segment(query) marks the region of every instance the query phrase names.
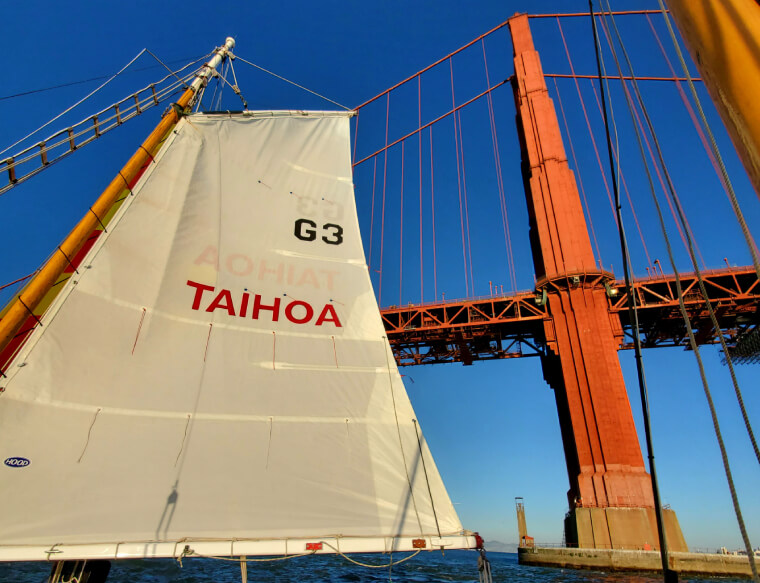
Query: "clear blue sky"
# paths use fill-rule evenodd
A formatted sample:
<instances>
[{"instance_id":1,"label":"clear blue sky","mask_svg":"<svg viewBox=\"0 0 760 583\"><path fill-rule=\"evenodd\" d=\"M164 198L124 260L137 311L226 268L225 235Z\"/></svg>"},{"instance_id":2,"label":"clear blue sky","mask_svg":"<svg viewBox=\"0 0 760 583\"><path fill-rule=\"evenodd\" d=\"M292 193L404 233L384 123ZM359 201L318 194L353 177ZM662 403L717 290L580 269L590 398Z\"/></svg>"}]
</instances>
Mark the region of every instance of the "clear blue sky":
<instances>
[{"instance_id":1,"label":"clear blue sky","mask_svg":"<svg viewBox=\"0 0 760 583\"><path fill-rule=\"evenodd\" d=\"M11 3L4 11L3 49L10 70L0 90L0 97L115 73L145 46L168 63L203 55L229 35L237 38L237 54L346 105L354 107L497 25L516 12L586 11L584 0L449 2L289 2L133 2L129 6L87 1L63 3L48 1ZM542 379L538 358L405 369L407 388L451 496L466 527L480 531L486 539L517 540L514 496L525 497L529 529L537 541L560 542L568 483L552 392ZM645 352L658 468L663 500L677 511L687 542L693 547L740 546L740 539L693 355L677 348ZM156 122L156 111L136 120L0 198L0 215L5 218L0 238L0 284L29 273L51 252ZM434 289L450 298L489 293L489 280L511 290L496 195L490 128L482 103L462 112L471 220L473 283L464 284L454 157L445 160L453 126L437 125L435 179L439 227L437 281L433 281L429 228L425 222L425 301L433 300ZM649 84L644 88L666 155L708 268L750 263L719 184L674 89ZM382 305L420 300L416 169L403 178L407 192L403 279L398 278L400 152L390 151ZM760 546L760 471L743 428L727 372L714 348L703 350L752 544ZM518 289L531 289L533 281L511 95L505 86L493 93ZM622 276L617 241L601 177L572 80L558 80L604 265ZM15 141L95 88L98 82L92 82L0 101L0 149ZM669 269L630 132L618 86L613 88L621 138L623 168L652 261L656 257ZM236 62L237 79L252 109L327 108L332 106ZM127 73L65 120L75 122L160 76L159 68ZM628 43L638 51L635 64L640 74L668 74L656 55L646 21L618 20ZM534 21L534 35L547 72L570 72L555 21ZM485 88L481 53L474 51L454 59L458 104ZM450 102L448 69L423 77L423 121L443 112ZM721 128L717 131L750 226L758 226L760 207ZM588 20L563 21L578 72L594 74ZM360 115L358 154L368 154L384 141L385 103ZM392 97L390 140L417 122L416 86ZM512 73L511 47L504 29L486 42L492 85ZM370 162L356 170L357 200L368 253L372 181ZM751 420L760 419L756 369L746 366L738 368ZM632 353L620 354L637 424L641 426ZM626 210L636 276L646 276L647 257ZM600 149L604 142L590 83L580 84ZM657 8L654 0L616 0L614 9ZM374 225L372 261L378 269L380 230ZM679 269L689 270L682 247L676 251ZM227 91L224 107L239 108L236 98ZM416 152L404 154L406 163L417 166ZM145 56L135 68L155 64Z\"/></svg>"}]
</instances>

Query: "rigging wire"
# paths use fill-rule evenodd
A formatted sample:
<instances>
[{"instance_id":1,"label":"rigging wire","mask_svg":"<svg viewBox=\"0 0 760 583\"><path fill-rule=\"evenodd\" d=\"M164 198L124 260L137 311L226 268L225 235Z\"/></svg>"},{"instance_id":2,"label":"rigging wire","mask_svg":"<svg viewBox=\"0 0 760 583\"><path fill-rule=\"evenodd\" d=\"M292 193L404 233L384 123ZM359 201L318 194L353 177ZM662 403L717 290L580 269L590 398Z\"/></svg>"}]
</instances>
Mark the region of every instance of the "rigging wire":
<instances>
[{"instance_id":1,"label":"rigging wire","mask_svg":"<svg viewBox=\"0 0 760 583\"><path fill-rule=\"evenodd\" d=\"M238 55L235 55L236 58L249 65L275 77L323 99L348 111L354 111L354 110L316 92L290 80L258 65L243 58Z\"/></svg>"},{"instance_id":2,"label":"rigging wire","mask_svg":"<svg viewBox=\"0 0 760 583\"><path fill-rule=\"evenodd\" d=\"M248 110L248 105L247 101L244 97L239 87L233 63L235 57L232 54L229 59L229 63L230 69L232 73L234 84L230 86L234 92L238 95L242 102L244 110Z\"/></svg>"},{"instance_id":3,"label":"rigging wire","mask_svg":"<svg viewBox=\"0 0 760 583\"><path fill-rule=\"evenodd\" d=\"M701 261L703 268L707 267L700 249L695 239L690 225L684 214L686 222L684 229L690 236L692 243L695 247L696 253ZM613 57L617 57L614 51L612 38L604 19L601 22L603 31L608 45L613 53ZM629 90L626 81L621 80L621 85L625 93ZM673 190L674 194L674 198L680 206L680 199L674 186ZM629 195L629 200L633 213L638 228L638 220ZM632 81L638 81L638 77L632 73L629 78ZM679 222L675 214L672 214L677 223ZM684 241L685 242L687 253L688 251L688 242ZM619 73L618 78L624 77L622 73ZM620 43L622 47L622 40L619 39Z\"/></svg>"},{"instance_id":4,"label":"rigging wire","mask_svg":"<svg viewBox=\"0 0 760 583\"><path fill-rule=\"evenodd\" d=\"M683 301L683 294L670 243L668 239L659 205L655 196L655 202L662 230L666 237L668 253L675 276L680 309L686 325L691 347L696 357L704 390L708 403L723 462L724 468L741 534L747 550L754 579L758 582L758 575L754 560L752 547L746 530L734 484L732 475L715 408L698 346ZM633 67L614 18L610 15L610 20L633 80L633 87L657 150L660 163L667 178L673 195L672 182L665 166L660 146L633 73ZM715 315L704 285L704 281L698 266L690 234L687 234L689 242L689 254L699 282L700 289L727 358L730 359L722 332ZM733 366L729 366L737 395L744 411L740 392L733 370ZM682 222L686 228L684 213L679 201L675 199L677 209ZM614 47L612 47L613 57L622 76L622 71ZM749 424L747 427L755 447L757 447Z\"/></svg>"},{"instance_id":5,"label":"rigging wire","mask_svg":"<svg viewBox=\"0 0 760 583\"><path fill-rule=\"evenodd\" d=\"M0 96L0 101L21 97L29 95L53 90L92 82L110 78L109 74L86 79L40 88L25 91L8 95ZM168 61L168 65L190 61L197 62L208 57L211 53L200 57L190 57ZM132 73L144 71L160 67L162 65L151 65L149 66L132 69Z\"/></svg>"},{"instance_id":6,"label":"rigging wire","mask_svg":"<svg viewBox=\"0 0 760 583\"><path fill-rule=\"evenodd\" d=\"M143 49L158 62L162 66L169 72L169 75L173 76L182 84L183 88L188 89L189 87L185 81L178 77L176 73L169 68L163 61L147 48Z\"/></svg>"},{"instance_id":7,"label":"rigging wire","mask_svg":"<svg viewBox=\"0 0 760 583\"><path fill-rule=\"evenodd\" d=\"M700 138L702 144L720 181L726 195L729 196L727 187L720 172L719 166L711 149L706 136L698 120L695 112L682 87L681 80L686 81L686 78L681 79L677 78L675 70L652 21L648 14L646 16L647 21L660 51L674 79L680 97Z\"/></svg>"},{"instance_id":8,"label":"rigging wire","mask_svg":"<svg viewBox=\"0 0 760 583\"><path fill-rule=\"evenodd\" d=\"M0 156L39 132L46 127L80 105L100 91L129 67L148 50L144 48L123 67L116 73L110 77L103 83L87 95L47 122L33 131L4 149L0 151Z\"/></svg>"},{"instance_id":9,"label":"rigging wire","mask_svg":"<svg viewBox=\"0 0 760 583\"><path fill-rule=\"evenodd\" d=\"M671 198L668 194L668 189L659 166L649 138L647 134L637 108L634 106L632 109L632 114L635 120L635 124L639 129L656 174L659 183L668 205L669 210L677 229L685 250L688 252L688 242L683 228L679 220ZM627 84L624 88L624 94L629 95ZM645 161L645 169L649 170ZM691 237L690 228L689 233ZM699 252L698 246L697 251Z\"/></svg>"},{"instance_id":10,"label":"rigging wire","mask_svg":"<svg viewBox=\"0 0 760 583\"><path fill-rule=\"evenodd\" d=\"M35 158L40 158L43 162L40 166L21 175L0 188L1 195L47 168L59 162L80 148L107 132L175 94L178 90L179 84L175 82L140 101L139 93L155 88L155 84L149 86L140 91L100 112L105 113L112 109L116 112L109 117L97 121L97 114L81 121L65 130L55 133L35 146L30 146L15 156L5 160L6 167L9 171ZM135 99L135 104L128 109L134 110L126 116L117 107L128 99ZM54 150L64 144L68 144L68 149L64 152L58 154L52 159L44 160L47 153ZM90 137L74 146L75 139L92 132ZM73 129L84 125L87 122L95 122L74 133ZM50 139L62 137L65 132L65 136L56 142L47 144ZM158 83L166 81L166 77Z\"/></svg>"},{"instance_id":11,"label":"rigging wire","mask_svg":"<svg viewBox=\"0 0 760 583\"><path fill-rule=\"evenodd\" d=\"M750 423L732 361L721 326L718 321L708 295L703 278L698 266L692 246L693 242L680 201L676 200L676 205L681 221L685 226L689 235L690 255L702 296L711 319L712 324L719 339L728 366L734 389L748 435L759 463L760 463L760 452ZM634 89L637 89L633 68L613 17L611 21L628 67L634 80ZM643 100L637 90L641 108L643 108ZM654 133L652 137L656 140Z\"/></svg>"},{"instance_id":12,"label":"rigging wire","mask_svg":"<svg viewBox=\"0 0 760 583\"><path fill-rule=\"evenodd\" d=\"M760 280L760 261L758 257L756 245L750 233L728 174L713 133L707 120L688 68L685 61L662 0L658 0L665 21L678 58L688 82L689 87L698 110L700 118L709 138L711 148L720 168L721 174L727 187L731 204L749 248L754 266ZM754 576L757 580L757 572Z\"/></svg>"},{"instance_id":13,"label":"rigging wire","mask_svg":"<svg viewBox=\"0 0 760 583\"><path fill-rule=\"evenodd\" d=\"M607 102L603 77L606 73L593 9L593 0L589 0L589 7L597 66L605 130L613 188L615 196L617 223L621 249L628 308L632 326L637 373L644 423L651 481L652 486L663 573L666 583L678 581L678 574L669 568L667 540L665 532L656 473L649 415L647 388L641 351L641 340L636 300L631 283L630 272L630 259L622 213L613 148L610 133L610 125L607 113ZM617 141L617 128L612 118L613 123ZM609 84L607 88L609 94Z\"/></svg>"},{"instance_id":14,"label":"rigging wire","mask_svg":"<svg viewBox=\"0 0 760 583\"><path fill-rule=\"evenodd\" d=\"M134 98L140 94L166 81L171 75L166 75L158 81L121 100L96 114L99 115L115 108L116 105ZM75 105L57 116L24 138L0 152L0 154L7 152L10 148L22 142L72 109L77 106ZM154 99L160 101L165 98L167 93L172 91L180 85L175 82L158 91ZM82 135L89 129L71 136L67 136L64 140L49 146L46 151L51 149ZM188 63L171 74L179 73L198 62L206 58L207 55L195 61ZM116 119L119 121L119 115L118 113L100 121L101 126ZM92 120L93 116L90 116L70 126L72 129L85 123ZM24 154L37 147L31 146L16 154L14 158ZM59 136L63 132L59 131L46 138L43 142L44 143L55 137ZM138 108L145 105L146 101L153 101L153 95L142 102L136 104ZM15 160L16 165L20 164L31 158L25 158ZM186 75L185 83L190 78L194 77L194 74ZM33 157L37 157L40 152L35 152ZM101 132L106 131L101 128Z\"/></svg>"},{"instance_id":15,"label":"rigging wire","mask_svg":"<svg viewBox=\"0 0 760 583\"><path fill-rule=\"evenodd\" d=\"M233 59L229 59L226 64L226 69L220 78L223 90L225 84L230 87L233 92L239 97L242 103L244 110L248 110L248 104L237 84L236 76L232 62ZM231 71L232 72L234 84L230 83L227 77ZM217 112L221 107L221 94L216 108Z\"/></svg>"},{"instance_id":16,"label":"rigging wire","mask_svg":"<svg viewBox=\"0 0 760 583\"><path fill-rule=\"evenodd\" d=\"M218 78L219 90L219 94L217 102L214 110L217 111L221 110L221 107L226 80L226 78L229 72L230 61L228 58L225 63L222 71Z\"/></svg>"}]
</instances>

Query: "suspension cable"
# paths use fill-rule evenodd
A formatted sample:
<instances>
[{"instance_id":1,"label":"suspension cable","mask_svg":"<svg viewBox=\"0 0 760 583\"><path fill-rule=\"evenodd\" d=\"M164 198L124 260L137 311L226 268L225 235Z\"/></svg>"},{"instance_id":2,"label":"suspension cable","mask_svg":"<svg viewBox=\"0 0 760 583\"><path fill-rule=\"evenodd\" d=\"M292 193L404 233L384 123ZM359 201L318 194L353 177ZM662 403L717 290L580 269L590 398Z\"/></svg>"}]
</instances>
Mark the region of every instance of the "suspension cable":
<instances>
[{"instance_id":1,"label":"suspension cable","mask_svg":"<svg viewBox=\"0 0 760 583\"><path fill-rule=\"evenodd\" d=\"M405 142L402 142L401 147L401 173L400 196L400 215L399 238L399 305L402 305L402 293L403 271L403 214L404 192L404 169L405 147Z\"/></svg>"},{"instance_id":2,"label":"suspension cable","mask_svg":"<svg viewBox=\"0 0 760 583\"><path fill-rule=\"evenodd\" d=\"M758 575L754 560L753 553L742 515L733 479L714 404L701 357L691 325L687 325L687 330L691 346L697 359L703 386L710 410L714 428L721 452L724 468L741 533L747 550L754 579L758 582ZM717 322L704 286L704 282L697 263L690 235L687 235L689 240L689 252L700 285L700 289L703 295L713 323L724 347L727 357L727 352L721 329ZM668 178L668 184L673 185L664 163L661 150L636 82L635 77L633 83L634 89L656 146L663 170ZM633 75L633 67L613 16L609 19L615 32L628 68ZM676 280L678 291L679 305L686 323L690 323L683 304L683 296L678 275ZM677 199L676 205L682 222L686 219ZM669 256L675 272L674 260L668 243ZM613 56L619 69L620 65L613 47Z\"/></svg>"}]
</instances>

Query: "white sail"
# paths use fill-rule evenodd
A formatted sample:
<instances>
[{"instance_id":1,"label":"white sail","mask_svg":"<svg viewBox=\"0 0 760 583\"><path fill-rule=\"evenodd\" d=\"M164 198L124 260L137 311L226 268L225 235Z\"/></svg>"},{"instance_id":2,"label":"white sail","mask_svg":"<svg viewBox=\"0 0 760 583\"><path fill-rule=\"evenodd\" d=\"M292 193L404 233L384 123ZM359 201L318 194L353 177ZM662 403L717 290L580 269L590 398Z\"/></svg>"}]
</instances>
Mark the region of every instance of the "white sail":
<instances>
[{"instance_id":1,"label":"white sail","mask_svg":"<svg viewBox=\"0 0 760 583\"><path fill-rule=\"evenodd\" d=\"M348 116L334 113L259 112L245 115L195 115L182 119L156 159L7 370L0 399L0 493L1 507L0 560L216 555L295 554L314 549L329 552L408 550L418 546L456 548L475 546L473 537L464 532L421 434L386 339L364 259L353 196Z\"/></svg>"}]
</instances>

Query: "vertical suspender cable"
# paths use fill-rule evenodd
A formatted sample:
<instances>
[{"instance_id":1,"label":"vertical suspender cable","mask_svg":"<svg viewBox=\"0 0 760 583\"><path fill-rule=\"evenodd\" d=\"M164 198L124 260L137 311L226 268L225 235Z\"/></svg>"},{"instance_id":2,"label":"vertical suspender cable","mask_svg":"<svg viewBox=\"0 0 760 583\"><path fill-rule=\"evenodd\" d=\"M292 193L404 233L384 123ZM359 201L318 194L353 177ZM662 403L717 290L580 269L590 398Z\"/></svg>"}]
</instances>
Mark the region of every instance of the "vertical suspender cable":
<instances>
[{"instance_id":1,"label":"vertical suspender cable","mask_svg":"<svg viewBox=\"0 0 760 583\"><path fill-rule=\"evenodd\" d=\"M614 209L614 205L607 180L606 176L596 142L584 101L577 78L574 78L577 92L586 123L589 134L602 178L605 189L615 221L617 221L617 216ZM557 23L572 75L575 76L575 72L560 20L557 18Z\"/></svg>"},{"instance_id":2,"label":"vertical suspender cable","mask_svg":"<svg viewBox=\"0 0 760 583\"><path fill-rule=\"evenodd\" d=\"M423 235L423 210L422 187L422 148L421 115L421 75L418 75L418 167L419 189L419 248L420 270L420 303L424 303L424 270Z\"/></svg>"},{"instance_id":3,"label":"vertical suspender cable","mask_svg":"<svg viewBox=\"0 0 760 583\"><path fill-rule=\"evenodd\" d=\"M577 161L573 144L572 135L569 129L560 93L558 89L556 78L553 81L562 118L565 129L567 139L569 144L574 167L581 193L584 207L588 220L597 254L597 258L601 267L603 263L600 250L594 227L592 218L585 191L579 166Z\"/></svg>"},{"instance_id":4,"label":"vertical suspender cable","mask_svg":"<svg viewBox=\"0 0 760 583\"><path fill-rule=\"evenodd\" d=\"M372 254L374 234L375 201L375 200L377 165L377 155L374 156L373 171L373 178L371 202L370 223L369 249L368 260L368 267L370 274L370 279L372 276L372 270L371 272L373 255Z\"/></svg>"},{"instance_id":5,"label":"vertical suspender cable","mask_svg":"<svg viewBox=\"0 0 760 583\"><path fill-rule=\"evenodd\" d=\"M465 240L464 219L462 200L462 188L461 181L459 136L455 98L453 72L453 60L449 58L451 82L452 105L454 129L457 178L460 215L460 225L462 244L463 259L465 286L465 295L469 295L466 248Z\"/></svg>"},{"instance_id":6,"label":"vertical suspender cable","mask_svg":"<svg viewBox=\"0 0 760 583\"><path fill-rule=\"evenodd\" d=\"M459 111L454 114L458 116L459 134L459 141L461 153L462 175L462 185L464 204L464 214L466 233L466 244L469 267L470 287L471 292L474 296L474 282L472 266L471 244L469 215L468 204L464 150L462 131L461 112Z\"/></svg>"},{"instance_id":7,"label":"vertical suspender cable","mask_svg":"<svg viewBox=\"0 0 760 583\"><path fill-rule=\"evenodd\" d=\"M672 217L676 226L685 249L688 254L689 244L687 238L687 233L685 233L677 214L670 196L668 196L668 189L657 161L651 144L645 130L644 125L635 106L632 106L631 109L635 124L639 129L648 153L651 160L661 188L664 194ZM624 93L628 99L630 97L627 86L628 85L624 85ZM646 161L646 156L642 154L644 162L645 168L649 168Z\"/></svg>"},{"instance_id":8,"label":"vertical suspender cable","mask_svg":"<svg viewBox=\"0 0 760 583\"><path fill-rule=\"evenodd\" d=\"M403 262L403 213L404 191L404 171L405 141L401 142L401 175L400 198L400 216L399 239L399 305L401 305L402 301Z\"/></svg>"},{"instance_id":9,"label":"vertical suspender cable","mask_svg":"<svg viewBox=\"0 0 760 583\"><path fill-rule=\"evenodd\" d=\"M593 7L593 0L589 0L589 5L602 105L612 182L615 198L615 205L621 249L629 315L632 324L636 363L644 423L646 440L659 540L660 552L665 583L677 583L679 574L669 569L667 541L665 533L655 467L649 415L647 388L641 352L641 342L636 301L630 280L628 249L622 217L622 210L616 176L612 142L610 134L603 80L604 74L596 23Z\"/></svg>"},{"instance_id":10,"label":"vertical suspender cable","mask_svg":"<svg viewBox=\"0 0 760 583\"><path fill-rule=\"evenodd\" d=\"M629 204L634 221L647 261L647 265L652 266L653 264L650 257L644 236L643 235L638 218L627 184L619 157L619 152L613 149L613 153L617 166L617 168L622 186ZM600 114L603 117L602 109L598 94L593 80L589 80ZM621 83L626 83L622 78Z\"/></svg>"},{"instance_id":11,"label":"vertical suspender cable","mask_svg":"<svg viewBox=\"0 0 760 583\"><path fill-rule=\"evenodd\" d=\"M382 195L381 214L380 252L378 291L378 304L381 305L382 292L383 266L384 242L384 226L385 210L386 194L387 174L388 152L387 146L388 144L389 106L390 91L387 95L386 115L385 136L385 142L386 148L384 152L383 185Z\"/></svg>"},{"instance_id":12,"label":"vertical suspender cable","mask_svg":"<svg viewBox=\"0 0 760 583\"><path fill-rule=\"evenodd\" d=\"M432 230L433 252L433 263L434 285L434 299L437 301L438 296L437 291L437 257L436 246L435 213L434 184L434 166L433 162L434 158L433 153L433 149L432 124L429 129L430 147L430 168L431 190L431 214Z\"/></svg>"},{"instance_id":13,"label":"vertical suspender cable","mask_svg":"<svg viewBox=\"0 0 760 583\"><path fill-rule=\"evenodd\" d=\"M353 116L355 125L354 130L354 142L352 156L352 166L356 159L356 152L358 140L358 134L359 116L357 110L356 115Z\"/></svg>"},{"instance_id":14,"label":"vertical suspender cable","mask_svg":"<svg viewBox=\"0 0 760 583\"><path fill-rule=\"evenodd\" d=\"M489 91L487 95L487 101L491 131L494 160L497 182L497 187L499 198L499 202L502 218L507 256L507 266L512 286L512 291L517 291L513 251L512 250L511 240L502 170L499 151L492 95ZM484 39L481 39L486 80L486 86L491 87Z\"/></svg>"}]
</instances>

